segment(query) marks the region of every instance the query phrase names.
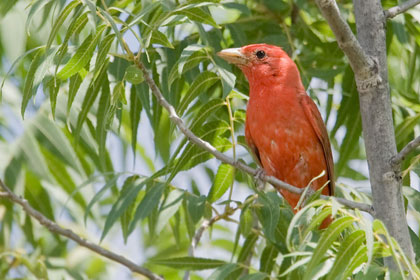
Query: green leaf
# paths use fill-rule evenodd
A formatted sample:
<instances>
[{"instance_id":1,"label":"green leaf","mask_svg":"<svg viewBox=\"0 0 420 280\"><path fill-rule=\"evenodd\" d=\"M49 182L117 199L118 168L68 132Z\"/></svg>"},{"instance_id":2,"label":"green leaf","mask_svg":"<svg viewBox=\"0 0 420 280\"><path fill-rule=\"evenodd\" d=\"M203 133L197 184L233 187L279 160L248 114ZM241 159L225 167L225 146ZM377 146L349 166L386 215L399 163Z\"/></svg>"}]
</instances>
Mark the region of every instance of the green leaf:
<instances>
[{"instance_id":1,"label":"green leaf","mask_svg":"<svg viewBox=\"0 0 420 280\"><path fill-rule=\"evenodd\" d=\"M38 176L29 171L26 172L25 185L25 189L24 193L25 199L27 199L30 205L35 209L39 211L43 214L49 219L54 221L55 220L54 216L54 212L52 207L50 198L48 192L44 188L41 183Z\"/></svg>"},{"instance_id":2,"label":"green leaf","mask_svg":"<svg viewBox=\"0 0 420 280\"><path fill-rule=\"evenodd\" d=\"M164 190L165 190L166 184L162 183L159 183L149 188L145 196L139 205L138 205L132 220L129 227L129 232L131 233L134 229L138 221L140 221L145 218L148 217L157 206L160 201L162 195Z\"/></svg>"},{"instance_id":3,"label":"green leaf","mask_svg":"<svg viewBox=\"0 0 420 280\"><path fill-rule=\"evenodd\" d=\"M45 48L44 47L39 49L36 53L34 58L31 63L28 73L27 72L26 77L24 85L22 102L21 107L21 112L22 118L24 118L24 114L28 103L30 99L34 94L36 89L33 88L34 81L35 77L35 73L41 63L41 59L43 56L45 52Z\"/></svg>"},{"instance_id":4,"label":"green leaf","mask_svg":"<svg viewBox=\"0 0 420 280\"><path fill-rule=\"evenodd\" d=\"M170 85L182 74L186 72L196 66L201 62L209 59L207 52L210 51L210 48L203 45L197 44L193 44L188 46L183 50L179 59L177 63L173 66L169 75L169 79L168 84Z\"/></svg>"},{"instance_id":5,"label":"green leaf","mask_svg":"<svg viewBox=\"0 0 420 280\"><path fill-rule=\"evenodd\" d=\"M132 84L135 85L140 83L144 81L144 79L143 72L135 65L129 65L131 66L127 67L124 78L126 80Z\"/></svg>"},{"instance_id":6,"label":"green leaf","mask_svg":"<svg viewBox=\"0 0 420 280\"><path fill-rule=\"evenodd\" d=\"M107 180L106 184L98 191L96 192L94 196L90 201L85 210L84 220L85 224L86 224L89 213L90 215L91 209L95 203L97 203L109 189L116 186L117 181L119 177L119 175L117 175Z\"/></svg>"},{"instance_id":7,"label":"green leaf","mask_svg":"<svg viewBox=\"0 0 420 280\"><path fill-rule=\"evenodd\" d=\"M336 219L326 230L321 236L320 240L319 240L316 248L315 249L310 261L307 266L304 279L311 279L315 270L316 266L321 262L324 255L327 250L331 247L333 243L341 232L348 227L355 221L353 217L346 216L341 218Z\"/></svg>"},{"instance_id":8,"label":"green leaf","mask_svg":"<svg viewBox=\"0 0 420 280\"><path fill-rule=\"evenodd\" d=\"M61 159L61 160L80 173L82 172L82 170L76 154L72 147L71 143L58 126L51 121L46 115L45 111L39 113L34 120L32 124L37 131L42 137L40 140L51 152L53 154Z\"/></svg>"},{"instance_id":9,"label":"green leaf","mask_svg":"<svg viewBox=\"0 0 420 280\"><path fill-rule=\"evenodd\" d=\"M236 76L232 73L221 67L216 65L216 68L218 73L221 77L222 84L223 90L223 95L222 97L224 98L230 94L235 85L236 81Z\"/></svg>"},{"instance_id":10,"label":"green leaf","mask_svg":"<svg viewBox=\"0 0 420 280\"><path fill-rule=\"evenodd\" d=\"M244 269L238 265L233 263L229 263L219 267L209 276L208 280L217 280L232 279L231 274L241 270Z\"/></svg>"},{"instance_id":11,"label":"green leaf","mask_svg":"<svg viewBox=\"0 0 420 280\"><path fill-rule=\"evenodd\" d=\"M104 61L106 61L106 58L108 54L112 44L115 38L115 35L113 34L109 34L105 36L101 41L98 48L98 53L96 59L94 73L97 73L101 68Z\"/></svg>"},{"instance_id":12,"label":"green leaf","mask_svg":"<svg viewBox=\"0 0 420 280\"><path fill-rule=\"evenodd\" d=\"M264 234L266 235L267 239L275 243L276 241L275 233L280 216L280 210L279 205L282 203L276 192L270 192L266 194L260 192L258 198L259 208L257 208L258 217L262 225Z\"/></svg>"},{"instance_id":13,"label":"green leaf","mask_svg":"<svg viewBox=\"0 0 420 280\"><path fill-rule=\"evenodd\" d=\"M25 31L26 29L29 36L29 30L32 23L32 20L35 15L39 15L39 12L43 10L41 9L46 9L46 7L48 4L52 4L53 0L50 0L46 1L37 1L31 5L29 11L25 25ZM14 0L12 0L8 1L8 0L4 1L2 1L2 3L6 3L9 2L14 4L18 2ZM0 11L4 12L4 8L1 7L1 3L0 5Z\"/></svg>"},{"instance_id":14,"label":"green leaf","mask_svg":"<svg viewBox=\"0 0 420 280\"><path fill-rule=\"evenodd\" d=\"M69 88L67 106L67 114L69 114L72 104L75 98L77 92L81 85L83 80L81 76L78 74L77 74L70 77L69 82Z\"/></svg>"},{"instance_id":15,"label":"green leaf","mask_svg":"<svg viewBox=\"0 0 420 280\"><path fill-rule=\"evenodd\" d=\"M124 40L122 34L118 28L118 27L113 17L108 12L103 9L99 7L97 7L97 8L106 20L111 26L112 29L117 37L118 40L122 49L125 50L124 47L125 45Z\"/></svg>"},{"instance_id":16,"label":"green leaf","mask_svg":"<svg viewBox=\"0 0 420 280\"><path fill-rule=\"evenodd\" d=\"M240 233L244 236L248 236L251 232L254 218L252 214L252 212L247 206L247 208L242 210L240 218L240 226L239 224L240 229Z\"/></svg>"},{"instance_id":17,"label":"green leaf","mask_svg":"<svg viewBox=\"0 0 420 280\"><path fill-rule=\"evenodd\" d=\"M106 27L105 25L101 25L99 28L98 26L95 36L90 35L85 39L76 52L67 63L60 71L57 75L58 79L65 80L80 71L90 60L99 41L101 37L102 32L104 31Z\"/></svg>"},{"instance_id":18,"label":"green leaf","mask_svg":"<svg viewBox=\"0 0 420 280\"><path fill-rule=\"evenodd\" d=\"M131 27L139 23L143 18L144 17L155 10L157 8L161 6L161 1L156 1L158 2L153 2L146 4L148 5L143 5L143 6L139 13L137 14L136 15L129 24L128 27Z\"/></svg>"},{"instance_id":19,"label":"green leaf","mask_svg":"<svg viewBox=\"0 0 420 280\"><path fill-rule=\"evenodd\" d=\"M238 263L242 263L246 261L249 256L252 255L255 245L259 237L256 233L253 232L249 235L248 235L244 242L244 243L238 257L237 261Z\"/></svg>"},{"instance_id":20,"label":"green leaf","mask_svg":"<svg viewBox=\"0 0 420 280\"><path fill-rule=\"evenodd\" d=\"M174 47L170 41L168 39L165 34L157 30L154 30L153 29L151 38L150 43L154 44L158 44L169 48L174 48Z\"/></svg>"},{"instance_id":21,"label":"green leaf","mask_svg":"<svg viewBox=\"0 0 420 280\"><path fill-rule=\"evenodd\" d=\"M107 132L107 121L106 119L107 113L110 107L110 87L108 77L104 74L104 81L102 85L102 93L99 100L97 115L96 138L97 138L98 146L99 161L101 162L102 168L104 171L106 167L106 148L105 148Z\"/></svg>"},{"instance_id":22,"label":"green leaf","mask_svg":"<svg viewBox=\"0 0 420 280\"><path fill-rule=\"evenodd\" d=\"M205 71L199 74L199 75L194 81L190 87L184 98L182 99L177 111L180 116L182 116L184 112L191 103L195 98L206 90L211 86L217 81L219 80L219 78L215 73L207 71Z\"/></svg>"},{"instance_id":23,"label":"green leaf","mask_svg":"<svg viewBox=\"0 0 420 280\"><path fill-rule=\"evenodd\" d=\"M210 50L208 46L197 44L192 44L183 49L178 64L177 70L179 74L183 73L190 69L191 69L191 67L187 67L187 64L191 64L196 65L199 61L199 59L195 60L193 57L191 62L191 57L196 54L203 55L207 58L208 58L205 52L206 50Z\"/></svg>"},{"instance_id":24,"label":"green leaf","mask_svg":"<svg viewBox=\"0 0 420 280\"><path fill-rule=\"evenodd\" d=\"M213 19L211 15L203 10L199 8L189 8L187 9L177 10L172 13L174 14L187 16L190 20L210 25L214 27L219 28L219 27Z\"/></svg>"},{"instance_id":25,"label":"green leaf","mask_svg":"<svg viewBox=\"0 0 420 280\"><path fill-rule=\"evenodd\" d=\"M55 113L57 97L58 93L60 89L61 81L53 78L48 83L49 92L50 96L51 111L52 113L53 119L55 119Z\"/></svg>"},{"instance_id":26,"label":"green leaf","mask_svg":"<svg viewBox=\"0 0 420 280\"><path fill-rule=\"evenodd\" d=\"M135 203L131 203L124 212L121 216L121 227L125 244L127 243L127 241L129 234L129 225L132 219L134 212L135 207ZM121 194L125 194L129 192L135 185L139 177L138 175L134 175L129 177L124 181L124 182L123 186L121 190Z\"/></svg>"},{"instance_id":27,"label":"green leaf","mask_svg":"<svg viewBox=\"0 0 420 280\"><path fill-rule=\"evenodd\" d=\"M169 193L166 198L162 206L160 207L159 212L159 217L158 222L156 228L156 234L159 234L166 225L168 225L168 222L171 217L176 214L178 210L182 203L184 196L184 191L176 189L175 189Z\"/></svg>"},{"instance_id":28,"label":"green leaf","mask_svg":"<svg viewBox=\"0 0 420 280\"><path fill-rule=\"evenodd\" d=\"M308 226L306 228L303 234L302 233L303 238L306 238L312 231L317 229L322 222L323 222L326 217L332 214L332 208L330 207L324 207L322 210L313 217L312 217L310 222Z\"/></svg>"},{"instance_id":29,"label":"green leaf","mask_svg":"<svg viewBox=\"0 0 420 280\"><path fill-rule=\"evenodd\" d=\"M50 35L47 42L46 48L47 50L49 49L59 30L62 26L65 20L74 8L75 8L82 3L78 0L73 0L75 1L70 2L60 14L54 24L51 31L50 30Z\"/></svg>"},{"instance_id":30,"label":"green leaf","mask_svg":"<svg viewBox=\"0 0 420 280\"><path fill-rule=\"evenodd\" d=\"M235 169L232 165L228 164L221 164L219 167L214 180L213 185L210 190L208 195L208 199L210 202L214 202L221 198L223 194L227 191L229 187L231 187L234 181L234 177Z\"/></svg>"},{"instance_id":31,"label":"green leaf","mask_svg":"<svg viewBox=\"0 0 420 280\"><path fill-rule=\"evenodd\" d=\"M350 261L353 257L359 248L359 247L363 245L363 241L365 240L365 234L363 230L357 230L346 237L346 238L342 243L338 252L336 256L335 261L333 266L328 274L327 278L328 280L337 279L342 279L342 275L347 267Z\"/></svg>"},{"instance_id":32,"label":"green leaf","mask_svg":"<svg viewBox=\"0 0 420 280\"><path fill-rule=\"evenodd\" d=\"M107 216L101 238L102 241L110 229L115 223L125 212L132 204L136 199L139 192L144 186L145 184L149 183L151 179L150 178L137 184L130 184L129 188L125 189L125 191L121 193L117 201L113 205L111 210Z\"/></svg>"},{"instance_id":33,"label":"green leaf","mask_svg":"<svg viewBox=\"0 0 420 280\"><path fill-rule=\"evenodd\" d=\"M23 153L26 159L26 163L30 168L39 178L50 182L54 182L54 181L49 171L48 167L44 158L41 152L38 144L32 130L27 130L20 139L18 144L19 148Z\"/></svg>"},{"instance_id":34,"label":"green leaf","mask_svg":"<svg viewBox=\"0 0 420 280\"><path fill-rule=\"evenodd\" d=\"M273 245L269 244L264 248L264 249L261 255L260 260L260 271L269 274L272 272L275 262L275 260L278 255L279 251Z\"/></svg>"},{"instance_id":35,"label":"green leaf","mask_svg":"<svg viewBox=\"0 0 420 280\"><path fill-rule=\"evenodd\" d=\"M308 263L311 259L311 257L304 257L300 259L292 264L291 266L287 267L287 268L283 273L278 276L281 277L291 274L294 270L304 267L306 263Z\"/></svg>"},{"instance_id":36,"label":"green leaf","mask_svg":"<svg viewBox=\"0 0 420 280\"><path fill-rule=\"evenodd\" d=\"M202 270L216 268L226 264L227 263L221 260L204 258L188 257L178 257L180 258L163 259L157 260L153 260L152 263L165 266L171 267L176 269L193 270Z\"/></svg>"},{"instance_id":37,"label":"green leaf","mask_svg":"<svg viewBox=\"0 0 420 280\"><path fill-rule=\"evenodd\" d=\"M191 143L189 143L185 148L181 156L174 162L174 159L171 159L170 164L165 168L164 172L171 172L171 175L168 179L168 181L172 180L179 171L194 167L194 166L211 158L210 154L202 149ZM230 148L231 144L227 139L218 137L228 129L228 124L223 121L213 121L208 123L207 123L197 129L198 130L197 136L208 142L214 146L220 151ZM176 152L174 156L178 155Z\"/></svg>"},{"instance_id":38,"label":"green leaf","mask_svg":"<svg viewBox=\"0 0 420 280\"><path fill-rule=\"evenodd\" d=\"M200 196L196 196L192 194L188 193L187 192L185 198L186 200L187 210L191 218L192 223L195 224L200 221L200 220L203 216L205 208L206 201L206 197L204 195Z\"/></svg>"},{"instance_id":39,"label":"green leaf","mask_svg":"<svg viewBox=\"0 0 420 280\"><path fill-rule=\"evenodd\" d=\"M264 273L258 272L256 273L250 274L242 277L238 280L264 280L268 277L270 276Z\"/></svg>"},{"instance_id":40,"label":"green leaf","mask_svg":"<svg viewBox=\"0 0 420 280\"><path fill-rule=\"evenodd\" d=\"M131 143L133 152L135 158L136 152L137 141L138 125L139 125L142 108L142 104L139 95L138 97L138 92L135 86L131 86L130 99L130 113L131 135Z\"/></svg>"},{"instance_id":41,"label":"green leaf","mask_svg":"<svg viewBox=\"0 0 420 280\"><path fill-rule=\"evenodd\" d=\"M81 32L87 23L88 21L88 12L86 12L81 15L75 20L71 23L68 29L65 37L57 53L58 59L57 57L56 68L55 73L57 73L58 69L59 66L68 49L68 43L71 37L72 36Z\"/></svg>"},{"instance_id":42,"label":"green leaf","mask_svg":"<svg viewBox=\"0 0 420 280\"><path fill-rule=\"evenodd\" d=\"M85 97L82 104L81 110L78 117L76 127L74 131L74 134L77 142L83 123L84 123L91 108L98 95L99 92L103 84L104 77L107 75L106 71L108 63L109 62L105 62L101 71L96 78L97 79L93 78L86 93Z\"/></svg>"}]
</instances>

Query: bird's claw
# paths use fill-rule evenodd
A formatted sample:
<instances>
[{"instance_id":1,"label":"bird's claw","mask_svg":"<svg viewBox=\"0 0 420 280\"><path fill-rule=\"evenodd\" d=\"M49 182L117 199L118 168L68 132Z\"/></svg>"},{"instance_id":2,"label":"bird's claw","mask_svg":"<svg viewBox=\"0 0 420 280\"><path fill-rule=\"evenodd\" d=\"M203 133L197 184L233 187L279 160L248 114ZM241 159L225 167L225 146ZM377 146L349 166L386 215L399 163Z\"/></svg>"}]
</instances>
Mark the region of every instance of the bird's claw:
<instances>
[{"instance_id":1,"label":"bird's claw","mask_svg":"<svg viewBox=\"0 0 420 280\"><path fill-rule=\"evenodd\" d=\"M258 190L263 190L264 186L264 180L263 182L262 178L265 174L265 172L262 168L258 168L257 171L254 176L254 182Z\"/></svg>"}]
</instances>

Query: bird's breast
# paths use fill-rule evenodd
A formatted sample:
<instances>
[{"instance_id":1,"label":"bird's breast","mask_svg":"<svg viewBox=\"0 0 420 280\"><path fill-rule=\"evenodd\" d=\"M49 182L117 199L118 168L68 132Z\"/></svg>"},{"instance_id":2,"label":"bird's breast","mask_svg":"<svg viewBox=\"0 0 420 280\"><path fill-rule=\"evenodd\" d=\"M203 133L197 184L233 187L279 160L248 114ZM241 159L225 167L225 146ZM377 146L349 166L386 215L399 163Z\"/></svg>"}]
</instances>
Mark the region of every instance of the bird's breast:
<instances>
[{"instance_id":1,"label":"bird's breast","mask_svg":"<svg viewBox=\"0 0 420 280\"><path fill-rule=\"evenodd\" d=\"M305 187L313 177L317 176L321 171L326 169L326 165L323 153L322 147L310 123L305 114L296 94L272 95L263 98L250 98L247 109L247 117L246 121L252 141L258 150L264 170L269 174L298 187Z\"/></svg>"}]
</instances>

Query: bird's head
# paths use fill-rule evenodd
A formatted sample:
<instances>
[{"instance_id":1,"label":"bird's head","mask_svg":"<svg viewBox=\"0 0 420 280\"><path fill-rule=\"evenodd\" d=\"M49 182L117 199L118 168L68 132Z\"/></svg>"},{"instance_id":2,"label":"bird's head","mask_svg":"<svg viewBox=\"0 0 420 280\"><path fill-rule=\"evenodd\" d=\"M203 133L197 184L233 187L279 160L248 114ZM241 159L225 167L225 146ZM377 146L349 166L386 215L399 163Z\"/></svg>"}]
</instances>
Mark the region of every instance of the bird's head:
<instances>
[{"instance_id":1,"label":"bird's head","mask_svg":"<svg viewBox=\"0 0 420 280\"><path fill-rule=\"evenodd\" d=\"M295 64L287 54L280 47L266 44L253 44L238 48L225 49L217 53L219 57L223 58L228 62L238 66L246 76L251 86L251 88L254 83L272 85L279 83L298 81L300 86L300 78L298 70Z\"/></svg>"}]
</instances>

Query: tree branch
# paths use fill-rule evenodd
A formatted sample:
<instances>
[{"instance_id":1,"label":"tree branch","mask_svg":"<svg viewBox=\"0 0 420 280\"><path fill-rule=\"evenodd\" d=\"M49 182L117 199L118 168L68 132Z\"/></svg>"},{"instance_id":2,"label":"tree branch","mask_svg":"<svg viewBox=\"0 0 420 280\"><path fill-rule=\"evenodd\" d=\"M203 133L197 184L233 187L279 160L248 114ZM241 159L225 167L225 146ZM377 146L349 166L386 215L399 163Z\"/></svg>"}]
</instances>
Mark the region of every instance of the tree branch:
<instances>
[{"instance_id":1,"label":"tree branch","mask_svg":"<svg viewBox=\"0 0 420 280\"><path fill-rule=\"evenodd\" d=\"M385 17L388 19L390 19L402 13L403 13L409 9L412 8L417 5L420 4L420 0L410 0L406 1L401 3L401 4L384 11Z\"/></svg>"},{"instance_id":2,"label":"tree branch","mask_svg":"<svg viewBox=\"0 0 420 280\"><path fill-rule=\"evenodd\" d=\"M174 108L164 97L151 76L149 72L139 59L136 59L135 62L137 66L143 73L145 80L160 104L162 106L166 109L169 114L169 117L189 140L191 142L210 153L216 158L223 162L231 165L238 169L254 176L258 176L262 181L267 182L278 188L283 189L296 194L301 194L304 190L291 185L272 176L269 176L265 174L261 174L258 169L255 169L239 161L236 161L232 158L218 151L214 146L198 137L187 127L183 121L177 114ZM367 204L355 202L340 198L336 200L340 202L340 203L352 209L356 208L374 215L374 210L372 206ZM328 200L330 196L320 195L322 199Z\"/></svg>"},{"instance_id":3,"label":"tree branch","mask_svg":"<svg viewBox=\"0 0 420 280\"><path fill-rule=\"evenodd\" d=\"M366 53L363 49L347 23L347 22L342 19L339 9L335 0L316 0L316 2L325 19L326 19L336 38L339 46L348 58L356 78L358 90L359 92L363 92L377 86L382 81L378 73L378 68L375 61L370 57Z\"/></svg>"},{"instance_id":4,"label":"tree branch","mask_svg":"<svg viewBox=\"0 0 420 280\"><path fill-rule=\"evenodd\" d=\"M49 231L66 237L76 242L81 246L89 249L90 250L111 260L121 264L129 269L133 272L140 274L152 280L164 280L164 278L154 273L147 269L137 265L131 261L122 256L110 251L87 240L82 238L71 230L63 228L54 222L50 220L38 211L31 207L31 205L24 199L20 197L15 194L0 180L0 187L5 191L0 193L0 197L5 198L20 205L26 213L30 216L34 218L42 225L46 227Z\"/></svg>"},{"instance_id":5,"label":"tree branch","mask_svg":"<svg viewBox=\"0 0 420 280\"><path fill-rule=\"evenodd\" d=\"M398 154L394 156L391 162L393 166L397 166L398 165L404 160L406 156L418 147L420 146L420 136L418 136L418 137L408 143Z\"/></svg>"}]
</instances>

